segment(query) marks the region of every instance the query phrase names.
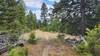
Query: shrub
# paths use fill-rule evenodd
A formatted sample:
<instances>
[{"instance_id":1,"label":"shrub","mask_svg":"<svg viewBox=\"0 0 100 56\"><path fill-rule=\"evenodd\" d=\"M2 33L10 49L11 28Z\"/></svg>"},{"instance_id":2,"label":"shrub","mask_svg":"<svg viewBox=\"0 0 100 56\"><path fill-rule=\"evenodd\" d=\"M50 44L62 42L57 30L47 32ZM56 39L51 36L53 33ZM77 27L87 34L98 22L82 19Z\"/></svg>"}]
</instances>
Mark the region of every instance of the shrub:
<instances>
[{"instance_id":1,"label":"shrub","mask_svg":"<svg viewBox=\"0 0 100 56\"><path fill-rule=\"evenodd\" d=\"M100 25L98 25L98 26L91 30L88 29L86 37L86 41L87 40L89 45L88 45L90 50L93 55L95 55L95 52L98 50L95 50L99 48L100 51ZM100 53L100 52L99 51L99 53Z\"/></svg>"},{"instance_id":2,"label":"shrub","mask_svg":"<svg viewBox=\"0 0 100 56\"><path fill-rule=\"evenodd\" d=\"M36 44L37 40L35 37L34 33L32 33L31 32L30 37L28 41L30 44Z\"/></svg>"},{"instance_id":3,"label":"shrub","mask_svg":"<svg viewBox=\"0 0 100 56\"><path fill-rule=\"evenodd\" d=\"M10 51L9 50L8 56L27 56L27 49L23 47L17 47L15 48Z\"/></svg>"},{"instance_id":4,"label":"shrub","mask_svg":"<svg viewBox=\"0 0 100 56\"><path fill-rule=\"evenodd\" d=\"M94 53L98 53L98 51L99 49L100 51L100 26L97 26L99 27L96 27L93 29L92 30L88 29L87 30L86 34L87 32L86 39L86 40L88 44L86 47L83 42L78 45L76 50L77 50L78 53L82 56L93 56L97 55L100 56L100 55ZM97 49L98 49L98 50L97 50ZM100 52L99 52L99 53L100 53Z\"/></svg>"},{"instance_id":5,"label":"shrub","mask_svg":"<svg viewBox=\"0 0 100 56\"><path fill-rule=\"evenodd\" d=\"M81 56L92 56L92 55L90 51L88 46L85 46L84 42L80 43L79 45L77 45L76 49L77 53Z\"/></svg>"}]
</instances>

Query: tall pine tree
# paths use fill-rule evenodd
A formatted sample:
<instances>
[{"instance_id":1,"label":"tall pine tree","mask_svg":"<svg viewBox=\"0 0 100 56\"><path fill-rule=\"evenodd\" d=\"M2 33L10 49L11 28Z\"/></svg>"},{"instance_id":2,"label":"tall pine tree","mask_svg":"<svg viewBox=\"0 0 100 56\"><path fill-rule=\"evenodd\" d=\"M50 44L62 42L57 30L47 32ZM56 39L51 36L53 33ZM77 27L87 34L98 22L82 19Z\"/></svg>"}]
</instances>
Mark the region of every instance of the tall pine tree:
<instances>
[{"instance_id":1,"label":"tall pine tree","mask_svg":"<svg viewBox=\"0 0 100 56\"><path fill-rule=\"evenodd\" d=\"M36 29L36 20L37 22L36 18L36 14L33 14L31 10L30 10L28 15L27 16L27 27L31 30Z\"/></svg>"},{"instance_id":2,"label":"tall pine tree","mask_svg":"<svg viewBox=\"0 0 100 56\"><path fill-rule=\"evenodd\" d=\"M46 26L47 22L47 15L48 9L45 3L43 3L41 9L41 19L43 23L44 26Z\"/></svg>"},{"instance_id":3,"label":"tall pine tree","mask_svg":"<svg viewBox=\"0 0 100 56\"><path fill-rule=\"evenodd\" d=\"M17 2L17 18L16 22L18 27L18 30L20 30L20 34L22 32L25 32L27 30L26 23L27 19L26 21L25 10L25 5L23 1L24 0L19 0L19 2Z\"/></svg>"},{"instance_id":4,"label":"tall pine tree","mask_svg":"<svg viewBox=\"0 0 100 56\"><path fill-rule=\"evenodd\" d=\"M82 25L81 21L82 23L81 19L82 21L82 15L81 15L83 10L81 9L84 9L85 19L84 17L85 20L83 24L84 24L85 30L88 26L90 28L94 25L96 24L93 22L95 20L97 23L96 19L94 19L96 14L95 11L97 3L98 5L98 0L84 0L84 4L86 6L81 5L83 4L83 1L81 4L81 0L61 0L60 2L55 4L53 12L54 12L54 15L56 15L60 16L62 26L61 24L61 32L64 32L72 34L74 33L75 34L82 34L82 27L83 29Z\"/></svg>"}]
</instances>

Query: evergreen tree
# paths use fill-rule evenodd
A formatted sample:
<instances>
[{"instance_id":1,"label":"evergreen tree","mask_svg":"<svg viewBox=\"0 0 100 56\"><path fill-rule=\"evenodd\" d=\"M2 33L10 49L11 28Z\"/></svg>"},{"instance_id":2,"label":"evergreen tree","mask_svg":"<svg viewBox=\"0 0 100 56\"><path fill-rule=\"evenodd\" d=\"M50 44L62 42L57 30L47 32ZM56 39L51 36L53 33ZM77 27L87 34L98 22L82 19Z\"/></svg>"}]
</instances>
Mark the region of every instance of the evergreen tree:
<instances>
[{"instance_id":1,"label":"evergreen tree","mask_svg":"<svg viewBox=\"0 0 100 56\"><path fill-rule=\"evenodd\" d=\"M24 0L19 0L19 2L17 2L17 17L16 24L17 22L18 30L21 32L19 33L26 31L27 29L26 23L27 19L26 21L25 10L25 5L23 1Z\"/></svg>"},{"instance_id":2,"label":"evergreen tree","mask_svg":"<svg viewBox=\"0 0 100 56\"><path fill-rule=\"evenodd\" d=\"M20 31L24 28L21 28L22 24L18 23L20 22L19 18L20 19L24 18L23 19L25 18L25 13L24 8L22 2L22 0L20 0L17 4L17 1L15 0L0 0L0 30L6 31L5 30L9 32L9 34L15 37L18 37L20 35ZM19 27L19 25L20 25L20 26Z\"/></svg>"},{"instance_id":3,"label":"evergreen tree","mask_svg":"<svg viewBox=\"0 0 100 56\"><path fill-rule=\"evenodd\" d=\"M43 3L41 9L41 19L43 23L43 25L45 25L46 27L47 21L47 15L48 9L45 3Z\"/></svg>"},{"instance_id":4,"label":"evergreen tree","mask_svg":"<svg viewBox=\"0 0 100 56\"><path fill-rule=\"evenodd\" d=\"M51 31L58 32L59 30L60 25L59 27L60 23L60 22L58 18L53 18L50 22L47 27L47 31Z\"/></svg>"},{"instance_id":5,"label":"evergreen tree","mask_svg":"<svg viewBox=\"0 0 100 56\"><path fill-rule=\"evenodd\" d=\"M16 8L17 8L16 0L0 0L0 7L1 5L0 9L0 13L1 11L0 16L0 29L1 27L0 31L1 30L5 31L3 30L10 31L8 32L13 34L11 35L15 35L16 29L15 31L16 27L16 22L17 16L17 12ZM3 27L3 28L2 29L2 27Z\"/></svg>"},{"instance_id":6,"label":"evergreen tree","mask_svg":"<svg viewBox=\"0 0 100 56\"><path fill-rule=\"evenodd\" d=\"M85 0L84 1L84 4L83 2L81 4L81 2L82 0L61 0L60 2L55 4L54 7L55 7L53 11L54 13L54 15L60 16L61 22L62 26L61 24L61 30L62 28L61 32L64 32L72 34L74 33L75 34L82 34L83 30L82 32L83 27L85 30L88 26L89 27L91 28L91 26L94 26L90 24L90 22L95 20L95 18L94 20L96 13L95 15L95 10L97 3L98 5L98 0ZM82 15L83 13L84 15L85 16ZM84 18L84 22L83 21ZM93 22L92 23L95 24ZM84 27L83 26L84 23Z\"/></svg>"},{"instance_id":7,"label":"evergreen tree","mask_svg":"<svg viewBox=\"0 0 100 56\"><path fill-rule=\"evenodd\" d=\"M28 15L27 16L27 27L31 30L36 29L36 14L33 14L31 10L30 10Z\"/></svg>"},{"instance_id":8,"label":"evergreen tree","mask_svg":"<svg viewBox=\"0 0 100 56\"><path fill-rule=\"evenodd\" d=\"M0 13L1 11L0 16L0 21L1 27L5 27L2 29L4 29L8 30L6 29L10 30L12 28L8 27L14 23L14 21L15 18L13 18L17 15L15 15L16 13L16 4L14 0L10 0L12 1L10 3L9 0L0 0ZM11 4L12 4L12 5L11 6Z\"/></svg>"}]
</instances>

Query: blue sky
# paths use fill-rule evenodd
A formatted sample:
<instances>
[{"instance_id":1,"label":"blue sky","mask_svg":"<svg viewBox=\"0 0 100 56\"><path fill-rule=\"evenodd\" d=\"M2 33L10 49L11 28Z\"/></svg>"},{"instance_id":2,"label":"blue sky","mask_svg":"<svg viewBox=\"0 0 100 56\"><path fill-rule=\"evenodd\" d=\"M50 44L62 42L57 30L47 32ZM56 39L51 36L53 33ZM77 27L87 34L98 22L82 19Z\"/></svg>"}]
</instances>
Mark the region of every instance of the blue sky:
<instances>
[{"instance_id":1,"label":"blue sky","mask_svg":"<svg viewBox=\"0 0 100 56\"><path fill-rule=\"evenodd\" d=\"M59 0L24 0L26 8L26 11L32 10L33 13L36 13L37 17L37 19L40 19L40 15L41 11L40 11L42 3L45 2L48 8L53 8L53 6L51 5L53 5L55 1L58 2L59 2Z\"/></svg>"}]
</instances>

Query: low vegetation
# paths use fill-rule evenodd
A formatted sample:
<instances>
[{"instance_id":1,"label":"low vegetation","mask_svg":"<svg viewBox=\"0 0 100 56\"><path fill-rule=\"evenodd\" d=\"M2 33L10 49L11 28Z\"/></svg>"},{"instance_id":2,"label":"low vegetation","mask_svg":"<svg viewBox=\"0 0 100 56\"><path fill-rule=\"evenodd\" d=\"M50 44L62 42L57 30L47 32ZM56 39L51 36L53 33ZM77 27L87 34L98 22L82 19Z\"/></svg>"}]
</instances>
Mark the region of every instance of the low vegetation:
<instances>
[{"instance_id":1,"label":"low vegetation","mask_svg":"<svg viewBox=\"0 0 100 56\"><path fill-rule=\"evenodd\" d=\"M80 55L81 56L100 56L99 52L100 53L99 49L100 51L100 26L97 26L99 27L96 27L93 29L92 30L88 29L87 30L86 34L87 32L86 39L86 40L88 44L87 46L83 43L85 42L80 43L77 47L76 50Z\"/></svg>"},{"instance_id":2,"label":"low vegetation","mask_svg":"<svg viewBox=\"0 0 100 56\"><path fill-rule=\"evenodd\" d=\"M15 48L10 51L9 50L8 56L27 56L27 49L23 47L17 47Z\"/></svg>"},{"instance_id":3,"label":"low vegetation","mask_svg":"<svg viewBox=\"0 0 100 56\"><path fill-rule=\"evenodd\" d=\"M31 32L29 40L27 41L31 44L36 44L37 42L37 40L33 32L32 34Z\"/></svg>"}]
</instances>

